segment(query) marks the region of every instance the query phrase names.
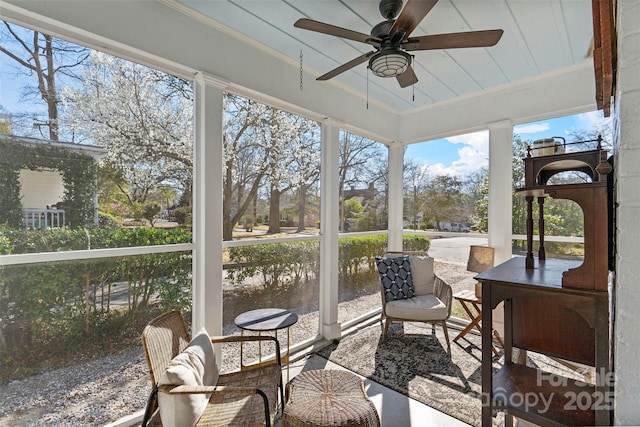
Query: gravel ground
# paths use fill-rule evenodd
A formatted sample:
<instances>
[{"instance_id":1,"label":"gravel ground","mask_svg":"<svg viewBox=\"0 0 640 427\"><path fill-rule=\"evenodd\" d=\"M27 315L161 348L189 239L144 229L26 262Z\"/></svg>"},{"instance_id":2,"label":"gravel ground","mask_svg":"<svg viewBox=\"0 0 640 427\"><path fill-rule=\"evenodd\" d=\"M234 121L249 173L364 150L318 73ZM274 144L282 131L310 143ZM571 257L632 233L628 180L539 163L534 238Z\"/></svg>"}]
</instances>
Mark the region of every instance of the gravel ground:
<instances>
[{"instance_id":1,"label":"gravel ground","mask_svg":"<svg viewBox=\"0 0 640 427\"><path fill-rule=\"evenodd\" d=\"M3 387L0 393L0 426L94 426L103 425L144 407L150 384L144 359L141 348L131 347L114 356L97 359L44 373L18 381L14 381Z\"/></svg>"},{"instance_id":2,"label":"gravel ground","mask_svg":"<svg viewBox=\"0 0 640 427\"><path fill-rule=\"evenodd\" d=\"M72 366L47 372L21 380L13 381L0 389L0 426L101 426L133 413L144 408L147 396L151 386L141 346L126 349L116 355L79 363ZM465 266L458 263L448 263L436 262L435 271L454 287L454 293L460 289L473 289L473 274L466 272ZM376 294L354 299L339 306L340 321L354 313L364 313L377 304L380 297ZM299 321L292 330L292 343L299 342L306 338L309 330L315 330L318 320L317 312L300 316ZM224 352L223 363L235 355ZM234 332L232 327L224 333Z\"/></svg>"}]
</instances>

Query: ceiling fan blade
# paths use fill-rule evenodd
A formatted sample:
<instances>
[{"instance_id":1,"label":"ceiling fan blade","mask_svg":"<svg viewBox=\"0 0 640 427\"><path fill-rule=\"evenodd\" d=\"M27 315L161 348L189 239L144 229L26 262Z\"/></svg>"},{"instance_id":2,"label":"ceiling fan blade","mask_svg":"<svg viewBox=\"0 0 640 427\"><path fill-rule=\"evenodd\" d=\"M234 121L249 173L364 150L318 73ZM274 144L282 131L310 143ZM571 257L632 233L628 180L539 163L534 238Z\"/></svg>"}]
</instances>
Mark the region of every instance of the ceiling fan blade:
<instances>
[{"instance_id":1,"label":"ceiling fan blade","mask_svg":"<svg viewBox=\"0 0 640 427\"><path fill-rule=\"evenodd\" d=\"M443 49L463 48L476 47L488 47L493 46L498 43L503 33L503 29L490 30L463 32L421 36L409 39L404 43L400 44L402 48L408 51Z\"/></svg>"},{"instance_id":2,"label":"ceiling fan blade","mask_svg":"<svg viewBox=\"0 0 640 427\"><path fill-rule=\"evenodd\" d=\"M403 88L414 84L418 82L417 76L416 76L411 64L407 69L403 74L396 76L397 80L400 85L401 88Z\"/></svg>"},{"instance_id":3,"label":"ceiling fan blade","mask_svg":"<svg viewBox=\"0 0 640 427\"><path fill-rule=\"evenodd\" d=\"M397 42L409 36L409 35L419 24L429 12L434 7L438 0L408 0L389 32L390 37ZM397 38L396 32L401 31L401 38Z\"/></svg>"},{"instance_id":4,"label":"ceiling fan blade","mask_svg":"<svg viewBox=\"0 0 640 427\"><path fill-rule=\"evenodd\" d=\"M336 68L321 76L315 79L321 81L328 80L356 66L364 62L366 62L369 57L375 53L375 51L370 52L360 56Z\"/></svg>"},{"instance_id":5,"label":"ceiling fan blade","mask_svg":"<svg viewBox=\"0 0 640 427\"><path fill-rule=\"evenodd\" d=\"M381 39L373 36L322 22L305 18L301 18L294 23L294 27L343 38L364 43L371 44L378 47L382 41Z\"/></svg>"}]
</instances>

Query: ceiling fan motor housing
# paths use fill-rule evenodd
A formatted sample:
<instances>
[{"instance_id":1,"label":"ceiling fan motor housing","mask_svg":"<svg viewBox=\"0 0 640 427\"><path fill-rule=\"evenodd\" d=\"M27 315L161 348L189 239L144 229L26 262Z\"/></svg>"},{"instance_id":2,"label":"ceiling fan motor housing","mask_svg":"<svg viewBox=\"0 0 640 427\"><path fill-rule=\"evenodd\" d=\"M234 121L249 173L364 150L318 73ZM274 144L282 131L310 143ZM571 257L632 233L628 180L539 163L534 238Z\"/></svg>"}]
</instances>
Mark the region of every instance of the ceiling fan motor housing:
<instances>
[{"instance_id":1,"label":"ceiling fan motor housing","mask_svg":"<svg viewBox=\"0 0 640 427\"><path fill-rule=\"evenodd\" d=\"M379 4L379 10L381 14L385 19L389 20L393 20L397 16L401 9L403 4L403 0L381 0Z\"/></svg>"},{"instance_id":2,"label":"ceiling fan motor housing","mask_svg":"<svg viewBox=\"0 0 640 427\"><path fill-rule=\"evenodd\" d=\"M374 37L382 39L387 38L390 31L395 21L391 19L381 22L373 27L370 34Z\"/></svg>"}]
</instances>

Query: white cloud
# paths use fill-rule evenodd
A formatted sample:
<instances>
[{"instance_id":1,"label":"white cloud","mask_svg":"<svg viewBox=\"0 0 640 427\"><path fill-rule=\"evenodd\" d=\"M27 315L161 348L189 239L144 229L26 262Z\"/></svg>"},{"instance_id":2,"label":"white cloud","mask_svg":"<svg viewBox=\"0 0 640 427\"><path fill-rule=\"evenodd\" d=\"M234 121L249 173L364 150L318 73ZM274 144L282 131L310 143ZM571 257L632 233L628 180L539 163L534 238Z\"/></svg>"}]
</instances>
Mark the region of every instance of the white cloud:
<instances>
[{"instance_id":1,"label":"white cloud","mask_svg":"<svg viewBox=\"0 0 640 427\"><path fill-rule=\"evenodd\" d=\"M527 124L514 127L514 133L521 134L533 134L546 131L550 129L550 123L534 123L532 124Z\"/></svg>"},{"instance_id":2,"label":"white cloud","mask_svg":"<svg viewBox=\"0 0 640 427\"><path fill-rule=\"evenodd\" d=\"M594 112L583 113L578 115L578 119L580 123L580 127L585 129L589 129L600 128L603 122L609 120L604 118L601 111L592 111Z\"/></svg>"},{"instance_id":3,"label":"white cloud","mask_svg":"<svg viewBox=\"0 0 640 427\"><path fill-rule=\"evenodd\" d=\"M442 163L438 163L433 165L429 165L429 173L433 176L441 175L460 176L467 176L486 166L488 162L488 132L485 131L476 133L447 138L447 141L457 144L465 144L457 151L459 158L453 161L450 166L446 166Z\"/></svg>"},{"instance_id":4,"label":"white cloud","mask_svg":"<svg viewBox=\"0 0 640 427\"><path fill-rule=\"evenodd\" d=\"M430 176L447 175L464 177L476 172L482 167L486 167L488 163L489 134L487 130L478 132L450 137L444 139L449 143L451 148L441 148L448 152L451 150L457 150L457 159L453 160L450 165L440 162L429 164L427 159L429 155L424 156L427 158L413 157L425 166Z\"/></svg>"},{"instance_id":5,"label":"white cloud","mask_svg":"<svg viewBox=\"0 0 640 427\"><path fill-rule=\"evenodd\" d=\"M579 127L590 133L596 131L603 136L606 140L609 135L609 139L613 131L612 117L604 117L602 111L595 111L593 112L579 114L578 117Z\"/></svg>"},{"instance_id":6,"label":"white cloud","mask_svg":"<svg viewBox=\"0 0 640 427\"><path fill-rule=\"evenodd\" d=\"M488 131L481 131L478 132L446 138L446 140L452 143L456 144L460 144L460 143L474 147L477 150L488 154Z\"/></svg>"},{"instance_id":7,"label":"white cloud","mask_svg":"<svg viewBox=\"0 0 640 427\"><path fill-rule=\"evenodd\" d=\"M436 163L438 164L429 165L428 167L428 171L430 176L433 177L441 175L455 175L454 171L450 167L446 167L443 163Z\"/></svg>"},{"instance_id":8,"label":"white cloud","mask_svg":"<svg viewBox=\"0 0 640 427\"><path fill-rule=\"evenodd\" d=\"M468 175L476 171L482 167L488 165L488 153L480 151L471 146L465 146L458 150L458 153L461 159L452 162L451 168L455 170L457 175Z\"/></svg>"}]
</instances>

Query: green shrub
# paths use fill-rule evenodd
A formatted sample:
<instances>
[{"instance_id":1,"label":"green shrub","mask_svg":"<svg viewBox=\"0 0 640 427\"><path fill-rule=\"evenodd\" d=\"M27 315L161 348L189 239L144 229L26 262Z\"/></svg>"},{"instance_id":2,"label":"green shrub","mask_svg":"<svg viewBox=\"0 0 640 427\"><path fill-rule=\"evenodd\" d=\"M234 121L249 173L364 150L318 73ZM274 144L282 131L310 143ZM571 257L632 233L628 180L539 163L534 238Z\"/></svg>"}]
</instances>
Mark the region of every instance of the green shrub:
<instances>
[{"instance_id":1,"label":"green shrub","mask_svg":"<svg viewBox=\"0 0 640 427\"><path fill-rule=\"evenodd\" d=\"M0 223L16 229L21 227L22 221L22 208L20 196L21 188L19 173L21 169L49 168L56 170L61 174L64 187L63 204L67 213L66 217L67 225L74 227L93 224L95 211L94 202L97 189L97 161L88 155L78 153L72 150L47 144L37 144L36 146L25 144L18 138L9 137L3 140L0 144L2 154L0 158L0 203Z\"/></svg>"},{"instance_id":2,"label":"green shrub","mask_svg":"<svg viewBox=\"0 0 640 427\"><path fill-rule=\"evenodd\" d=\"M98 217L98 227L105 229L113 229L121 227L121 221L115 216L107 212L99 212Z\"/></svg>"},{"instance_id":3,"label":"green shrub","mask_svg":"<svg viewBox=\"0 0 640 427\"><path fill-rule=\"evenodd\" d=\"M259 244L250 246L234 247L229 249L229 258L236 266L228 271L228 278L232 283L241 284L247 279L256 276L260 277L264 288L275 288L290 281L299 282L302 277L309 278L316 275L319 255L319 240L314 240L305 241Z\"/></svg>"},{"instance_id":4,"label":"green shrub","mask_svg":"<svg viewBox=\"0 0 640 427\"><path fill-rule=\"evenodd\" d=\"M339 272L342 277L346 277L359 274L363 270L372 270L375 266L374 257L383 253L387 246L387 235L373 235L371 236L366 236L344 237L339 239L339 260L338 262Z\"/></svg>"},{"instance_id":5,"label":"green shrub","mask_svg":"<svg viewBox=\"0 0 640 427\"><path fill-rule=\"evenodd\" d=\"M403 246L404 250L409 251L422 251L427 252L430 247L430 240L426 236L419 234L403 234Z\"/></svg>"},{"instance_id":6,"label":"green shrub","mask_svg":"<svg viewBox=\"0 0 640 427\"><path fill-rule=\"evenodd\" d=\"M177 223L182 226L191 227L192 223L192 208L188 206L183 206L175 209L173 214Z\"/></svg>"},{"instance_id":7,"label":"green shrub","mask_svg":"<svg viewBox=\"0 0 640 427\"><path fill-rule=\"evenodd\" d=\"M87 231L80 228L71 230L63 228L45 229L5 229L0 231L0 235L4 235L11 243L10 253L19 254L45 252L52 252L90 249L90 244L91 238ZM1 252L2 256L9 252Z\"/></svg>"},{"instance_id":8,"label":"green shrub","mask_svg":"<svg viewBox=\"0 0 640 427\"><path fill-rule=\"evenodd\" d=\"M229 257L233 267L228 270L228 279L233 283L239 285L249 278L258 277L265 288L275 288L290 283L298 283L302 280L306 281L316 277L319 263L319 240L315 240L261 244L229 248ZM343 237L339 239L339 257L338 261L339 271L342 278L375 271L375 256L383 253L387 247L387 235L382 235ZM427 237L417 234L406 234L402 237L405 250L414 250L427 251L431 242Z\"/></svg>"},{"instance_id":9,"label":"green shrub","mask_svg":"<svg viewBox=\"0 0 640 427\"><path fill-rule=\"evenodd\" d=\"M152 305L167 309L189 309L191 297L191 251L60 262L52 262L0 267L0 360L18 363L21 356L40 346L44 334L51 337L58 336L57 340L62 343L80 329L89 335L93 324L102 322L102 317L110 317L113 310L126 312L133 316L140 311L145 311ZM12 254L155 245L191 242L191 234L181 229L75 229L11 230L0 227L0 250L2 254ZM60 345L52 338L48 341L53 346Z\"/></svg>"},{"instance_id":10,"label":"green shrub","mask_svg":"<svg viewBox=\"0 0 640 427\"><path fill-rule=\"evenodd\" d=\"M545 251L548 256L560 258L578 259L584 256L584 243L560 242L555 242L545 241ZM526 253L526 240L513 240L512 245L512 253ZM532 249L537 256L539 247L539 242L535 241Z\"/></svg>"},{"instance_id":11,"label":"green shrub","mask_svg":"<svg viewBox=\"0 0 640 427\"><path fill-rule=\"evenodd\" d=\"M161 211L161 206L157 204L153 203L147 203L142 206L141 213L142 218L148 221L148 223L153 227L154 223Z\"/></svg>"}]
</instances>

